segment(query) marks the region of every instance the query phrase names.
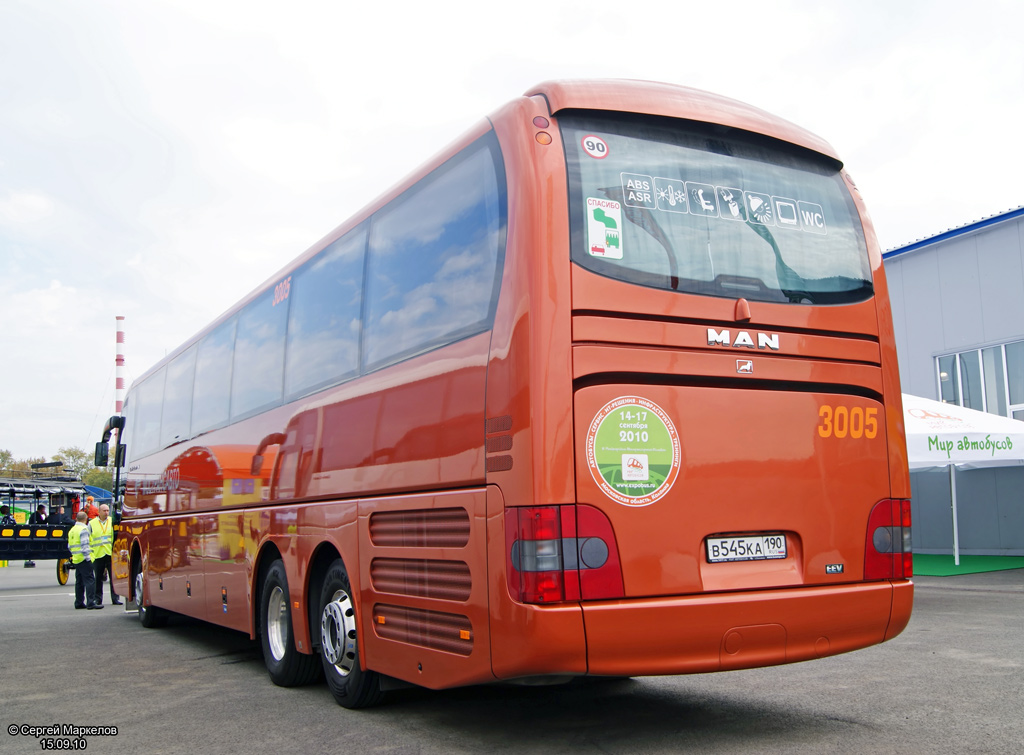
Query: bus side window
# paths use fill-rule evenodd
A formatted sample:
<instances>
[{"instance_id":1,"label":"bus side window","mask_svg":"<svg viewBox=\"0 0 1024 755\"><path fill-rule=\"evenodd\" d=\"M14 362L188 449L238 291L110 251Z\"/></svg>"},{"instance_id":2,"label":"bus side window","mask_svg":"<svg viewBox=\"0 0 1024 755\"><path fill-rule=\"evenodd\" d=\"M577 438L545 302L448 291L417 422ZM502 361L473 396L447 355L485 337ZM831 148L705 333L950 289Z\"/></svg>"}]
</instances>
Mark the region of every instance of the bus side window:
<instances>
[{"instance_id":1,"label":"bus side window","mask_svg":"<svg viewBox=\"0 0 1024 755\"><path fill-rule=\"evenodd\" d=\"M496 272L502 258L504 235L504 188L499 180L495 148L486 137L465 153L445 164L375 216L372 222L367 262L364 334L364 366L368 371L485 330L490 324L498 284Z\"/></svg>"},{"instance_id":2,"label":"bus side window","mask_svg":"<svg viewBox=\"0 0 1024 755\"><path fill-rule=\"evenodd\" d=\"M236 319L233 318L205 338L198 346L191 428L194 435L227 423L230 397L232 359L234 344Z\"/></svg>"},{"instance_id":3,"label":"bus side window","mask_svg":"<svg viewBox=\"0 0 1024 755\"><path fill-rule=\"evenodd\" d=\"M365 229L360 229L336 241L292 276L285 366L284 391L287 399L295 398L357 374L359 365L359 342L361 327L362 286L366 239Z\"/></svg>"},{"instance_id":4,"label":"bus side window","mask_svg":"<svg viewBox=\"0 0 1024 755\"><path fill-rule=\"evenodd\" d=\"M234 421L279 403L282 399L285 343L285 333L290 295L282 300L279 289L272 288L265 291L239 314L234 350L232 373L230 415Z\"/></svg>"}]
</instances>

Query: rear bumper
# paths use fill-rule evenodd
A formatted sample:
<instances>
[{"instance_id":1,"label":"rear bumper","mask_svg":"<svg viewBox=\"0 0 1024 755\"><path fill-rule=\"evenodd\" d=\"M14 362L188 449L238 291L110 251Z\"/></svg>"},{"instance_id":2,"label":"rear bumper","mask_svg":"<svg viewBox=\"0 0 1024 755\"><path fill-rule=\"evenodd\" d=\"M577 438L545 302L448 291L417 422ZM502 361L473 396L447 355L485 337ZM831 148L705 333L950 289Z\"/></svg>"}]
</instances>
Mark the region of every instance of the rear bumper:
<instances>
[{"instance_id":1,"label":"rear bumper","mask_svg":"<svg viewBox=\"0 0 1024 755\"><path fill-rule=\"evenodd\" d=\"M790 663L833 655L873 645L896 636L907 625L912 605L913 583L901 581L680 597L614 601L583 605L589 675L652 675L697 673Z\"/></svg>"}]
</instances>

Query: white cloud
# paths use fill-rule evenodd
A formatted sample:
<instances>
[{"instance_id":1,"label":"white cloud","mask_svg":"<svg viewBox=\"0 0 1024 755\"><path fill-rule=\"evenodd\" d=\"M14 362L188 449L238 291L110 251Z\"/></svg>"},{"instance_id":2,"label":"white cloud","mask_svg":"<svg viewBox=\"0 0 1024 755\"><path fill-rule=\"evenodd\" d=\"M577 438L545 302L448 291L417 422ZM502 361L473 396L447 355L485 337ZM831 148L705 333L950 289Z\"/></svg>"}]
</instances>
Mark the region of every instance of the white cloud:
<instances>
[{"instance_id":1,"label":"white cloud","mask_svg":"<svg viewBox=\"0 0 1024 755\"><path fill-rule=\"evenodd\" d=\"M8 191L0 195L0 224L18 224L35 223L50 217L54 212L54 203L50 198L41 193L29 191Z\"/></svg>"},{"instance_id":2,"label":"white cloud","mask_svg":"<svg viewBox=\"0 0 1024 755\"><path fill-rule=\"evenodd\" d=\"M333 134L322 126L314 123L292 122L246 117L225 125L224 129L229 149L243 167L263 176L291 192L311 193L340 177L336 173L324 171L324 164L339 165L343 156L351 150L338 134Z\"/></svg>"}]
</instances>

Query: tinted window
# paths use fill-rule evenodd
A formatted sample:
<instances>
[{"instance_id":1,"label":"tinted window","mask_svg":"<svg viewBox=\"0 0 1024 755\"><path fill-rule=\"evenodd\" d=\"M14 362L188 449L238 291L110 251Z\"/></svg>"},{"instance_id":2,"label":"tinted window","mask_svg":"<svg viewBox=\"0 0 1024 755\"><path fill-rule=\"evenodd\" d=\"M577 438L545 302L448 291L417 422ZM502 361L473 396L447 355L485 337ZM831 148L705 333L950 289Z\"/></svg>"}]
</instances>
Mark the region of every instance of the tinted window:
<instances>
[{"instance_id":1,"label":"tinted window","mask_svg":"<svg viewBox=\"0 0 1024 755\"><path fill-rule=\"evenodd\" d=\"M863 300L872 294L872 286L865 242L856 211L834 161L796 147L741 132L664 119L600 118L591 115L561 118L569 175L573 261L598 273L646 286L710 295L796 303L840 303Z\"/></svg>"},{"instance_id":2,"label":"tinted window","mask_svg":"<svg viewBox=\"0 0 1024 755\"><path fill-rule=\"evenodd\" d=\"M1006 344L1006 366L1009 383L1009 400L1011 405L1024 404L1024 340L1012 343Z\"/></svg>"},{"instance_id":3,"label":"tinted window","mask_svg":"<svg viewBox=\"0 0 1024 755\"><path fill-rule=\"evenodd\" d=\"M359 365L360 314L366 234L361 230L336 241L292 276L289 295L290 305L285 372L285 395L291 398L355 374Z\"/></svg>"},{"instance_id":4,"label":"tinted window","mask_svg":"<svg viewBox=\"0 0 1024 755\"><path fill-rule=\"evenodd\" d=\"M235 334L235 321L231 320L214 331L199 344L196 361L194 397L192 411L192 434L197 434L226 423L228 419L232 366L232 353Z\"/></svg>"},{"instance_id":5,"label":"tinted window","mask_svg":"<svg viewBox=\"0 0 1024 755\"><path fill-rule=\"evenodd\" d=\"M128 458L133 459L137 458L141 455L136 448L135 439L135 425L136 415L134 401L135 390L134 385L130 391L126 394L122 408L123 415L125 419L125 427L122 432L121 442L128 444Z\"/></svg>"},{"instance_id":6,"label":"tinted window","mask_svg":"<svg viewBox=\"0 0 1024 755\"><path fill-rule=\"evenodd\" d=\"M238 318L231 391L231 416L234 420L281 400L283 387L285 336L290 295L290 279L286 279L270 290L263 293L243 310Z\"/></svg>"},{"instance_id":7,"label":"tinted window","mask_svg":"<svg viewBox=\"0 0 1024 755\"><path fill-rule=\"evenodd\" d=\"M940 397L941 401L949 403L959 404L959 382L956 370L956 356L939 357Z\"/></svg>"},{"instance_id":8,"label":"tinted window","mask_svg":"<svg viewBox=\"0 0 1024 755\"><path fill-rule=\"evenodd\" d=\"M174 359L168 366L163 399L163 406L160 439L160 446L165 447L190 437L192 399L196 354L196 349L192 348Z\"/></svg>"},{"instance_id":9,"label":"tinted window","mask_svg":"<svg viewBox=\"0 0 1024 755\"><path fill-rule=\"evenodd\" d=\"M490 322L505 236L504 182L499 154L492 134L447 163L374 217L370 235L364 321L364 364L371 369L485 329Z\"/></svg>"},{"instance_id":10,"label":"tinted window","mask_svg":"<svg viewBox=\"0 0 1024 755\"><path fill-rule=\"evenodd\" d=\"M971 351L959 355L961 384L963 399L963 406L981 411L984 409L982 395L982 382L978 351Z\"/></svg>"},{"instance_id":11,"label":"tinted window","mask_svg":"<svg viewBox=\"0 0 1024 755\"><path fill-rule=\"evenodd\" d=\"M986 405L988 412L1007 416L1006 391L1002 348L997 346L981 350L983 364L982 371L985 383Z\"/></svg>"},{"instance_id":12,"label":"tinted window","mask_svg":"<svg viewBox=\"0 0 1024 755\"><path fill-rule=\"evenodd\" d=\"M134 438L132 442L132 459L156 451L159 447L162 404L166 369L161 369L142 383L137 389L133 390L133 411L135 418L133 424Z\"/></svg>"}]
</instances>

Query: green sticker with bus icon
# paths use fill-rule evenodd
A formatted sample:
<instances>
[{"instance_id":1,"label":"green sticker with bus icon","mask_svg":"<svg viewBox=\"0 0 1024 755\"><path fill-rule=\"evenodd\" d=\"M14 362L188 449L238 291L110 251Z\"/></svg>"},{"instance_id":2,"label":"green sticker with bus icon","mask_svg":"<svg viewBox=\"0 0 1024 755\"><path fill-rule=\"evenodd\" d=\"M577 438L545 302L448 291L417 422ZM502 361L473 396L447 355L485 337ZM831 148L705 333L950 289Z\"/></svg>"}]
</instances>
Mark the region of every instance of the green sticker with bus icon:
<instances>
[{"instance_id":1,"label":"green sticker with bus icon","mask_svg":"<svg viewBox=\"0 0 1024 755\"><path fill-rule=\"evenodd\" d=\"M620 504L636 507L651 505L668 493L677 478L681 464L681 447L678 434L668 414L655 403L638 396L623 396L608 402L596 415L590 425L587 435L586 457L592 476L604 494Z\"/></svg>"},{"instance_id":2,"label":"green sticker with bus icon","mask_svg":"<svg viewBox=\"0 0 1024 755\"><path fill-rule=\"evenodd\" d=\"M601 257L611 259L622 259L623 255L621 234L622 230L622 213L621 204L614 200L594 198L587 198L588 253L592 256Z\"/></svg>"}]
</instances>

